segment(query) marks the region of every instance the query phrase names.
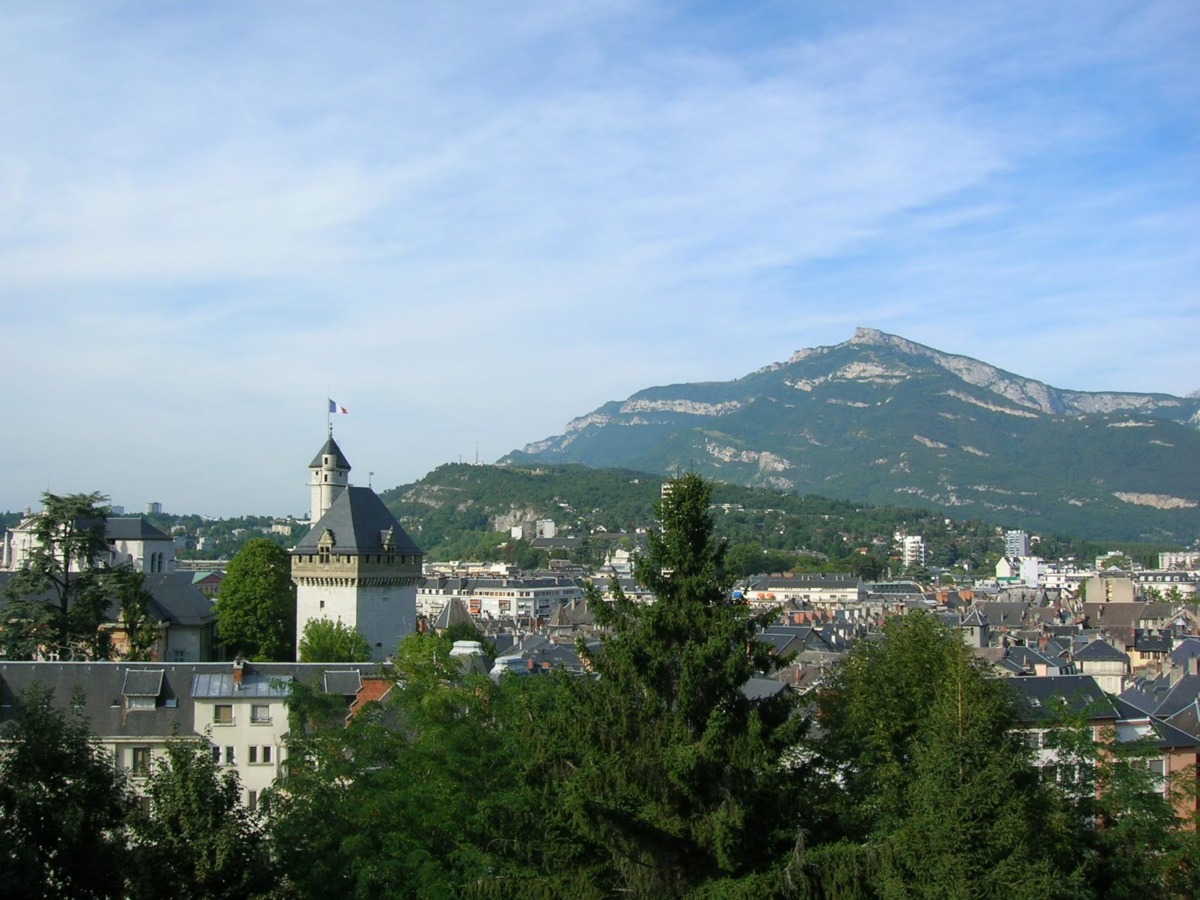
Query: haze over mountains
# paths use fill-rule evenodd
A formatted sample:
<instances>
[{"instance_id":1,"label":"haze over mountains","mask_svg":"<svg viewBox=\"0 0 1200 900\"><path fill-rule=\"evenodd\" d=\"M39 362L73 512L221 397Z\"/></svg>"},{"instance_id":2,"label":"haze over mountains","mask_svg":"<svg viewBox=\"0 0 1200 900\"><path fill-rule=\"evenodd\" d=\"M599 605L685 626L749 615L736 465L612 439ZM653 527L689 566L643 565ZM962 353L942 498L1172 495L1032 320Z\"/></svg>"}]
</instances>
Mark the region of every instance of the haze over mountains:
<instances>
[{"instance_id":1,"label":"haze over mountains","mask_svg":"<svg viewBox=\"0 0 1200 900\"><path fill-rule=\"evenodd\" d=\"M1196 396L1063 390L968 357L946 353L875 329L861 328L845 343L797 351L786 363L774 363L734 381L652 387L568 422L564 433L511 452L501 463L574 462L597 467L617 466L657 473L692 470L720 480L882 504L920 504L943 508L957 519L973 517L1040 530L1108 538L1191 541L1200 533L1200 400Z\"/></svg>"}]
</instances>

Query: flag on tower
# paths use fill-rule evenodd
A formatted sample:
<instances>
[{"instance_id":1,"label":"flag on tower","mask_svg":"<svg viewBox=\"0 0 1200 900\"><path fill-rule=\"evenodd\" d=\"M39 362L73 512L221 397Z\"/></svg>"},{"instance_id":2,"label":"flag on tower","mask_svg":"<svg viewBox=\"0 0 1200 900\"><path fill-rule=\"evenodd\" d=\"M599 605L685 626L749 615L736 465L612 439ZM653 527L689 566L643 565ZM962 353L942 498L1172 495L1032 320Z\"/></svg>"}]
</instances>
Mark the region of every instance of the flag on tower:
<instances>
[{"instance_id":1,"label":"flag on tower","mask_svg":"<svg viewBox=\"0 0 1200 900\"><path fill-rule=\"evenodd\" d=\"M343 406L338 405L333 399L329 399L329 413L335 414L339 413L342 414L348 414L348 410Z\"/></svg>"}]
</instances>

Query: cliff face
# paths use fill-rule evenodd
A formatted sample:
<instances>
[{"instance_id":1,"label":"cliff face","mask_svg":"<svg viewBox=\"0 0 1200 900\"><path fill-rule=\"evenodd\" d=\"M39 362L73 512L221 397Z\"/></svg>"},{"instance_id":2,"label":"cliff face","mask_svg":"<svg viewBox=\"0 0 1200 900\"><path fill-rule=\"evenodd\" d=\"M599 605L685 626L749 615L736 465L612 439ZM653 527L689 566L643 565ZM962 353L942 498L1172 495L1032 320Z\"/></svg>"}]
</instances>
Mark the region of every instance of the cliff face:
<instances>
[{"instance_id":1,"label":"cliff face","mask_svg":"<svg viewBox=\"0 0 1200 900\"><path fill-rule=\"evenodd\" d=\"M530 445L501 461L577 462L595 466L622 466L657 472L691 468L722 480L880 503L917 501L1041 529L1075 527L1076 533L1096 533L1085 525L1097 516L1125 519L1121 534L1183 537L1200 531L1200 475L1194 461L1200 457L1200 398L1153 394L1065 391L973 359L947 353L873 329L861 328L844 344L799 350L787 362L770 364L736 381L652 387L573 420L561 434Z\"/></svg>"}]
</instances>

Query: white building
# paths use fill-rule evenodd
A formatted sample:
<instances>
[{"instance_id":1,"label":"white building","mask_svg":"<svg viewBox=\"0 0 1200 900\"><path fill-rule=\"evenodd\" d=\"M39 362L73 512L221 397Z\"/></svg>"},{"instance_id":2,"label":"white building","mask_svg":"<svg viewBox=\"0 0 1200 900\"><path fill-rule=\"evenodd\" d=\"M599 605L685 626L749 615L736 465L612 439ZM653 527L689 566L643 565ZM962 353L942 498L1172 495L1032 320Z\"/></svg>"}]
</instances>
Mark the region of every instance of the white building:
<instances>
[{"instance_id":1,"label":"white building","mask_svg":"<svg viewBox=\"0 0 1200 900\"><path fill-rule=\"evenodd\" d=\"M133 790L142 793L152 766L164 756L168 743L182 738L202 744L222 768L236 771L242 786L241 801L253 809L264 791L280 777L287 757L288 718L286 702L294 683L315 684L318 691L345 698L348 716L366 702L383 697L394 686L390 672L372 664L201 663L197 664L86 662L0 662L0 726L15 714L14 700L35 684L52 692L52 703L81 714L100 745L130 777Z\"/></svg>"},{"instance_id":2,"label":"white building","mask_svg":"<svg viewBox=\"0 0 1200 900\"><path fill-rule=\"evenodd\" d=\"M894 537L898 545L898 549L905 566L914 565L926 565L926 545L922 536L897 533Z\"/></svg>"},{"instance_id":3,"label":"white building","mask_svg":"<svg viewBox=\"0 0 1200 900\"><path fill-rule=\"evenodd\" d=\"M573 579L556 576L527 576L512 575L500 577L441 577L428 579L424 585L417 588L417 612L433 622L452 599L460 599L475 619L526 618L547 618L561 605L584 598L584 591L581 585Z\"/></svg>"},{"instance_id":4,"label":"white building","mask_svg":"<svg viewBox=\"0 0 1200 900\"><path fill-rule=\"evenodd\" d=\"M175 567L175 540L139 516L123 517L111 516L104 520L104 538L108 547L108 557L95 560L93 564L128 565L139 571L151 574L173 572ZM17 571L23 567L37 542L35 516L27 510L25 518L15 527L5 531L0 549L0 571Z\"/></svg>"}]
</instances>

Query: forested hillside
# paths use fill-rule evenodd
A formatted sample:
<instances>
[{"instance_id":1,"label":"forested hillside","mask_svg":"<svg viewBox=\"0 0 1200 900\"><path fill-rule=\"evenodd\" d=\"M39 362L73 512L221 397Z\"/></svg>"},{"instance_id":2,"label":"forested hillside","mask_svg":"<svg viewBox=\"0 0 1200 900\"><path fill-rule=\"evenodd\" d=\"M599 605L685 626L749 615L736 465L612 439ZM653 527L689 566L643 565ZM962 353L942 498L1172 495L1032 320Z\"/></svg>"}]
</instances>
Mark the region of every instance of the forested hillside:
<instances>
[{"instance_id":1,"label":"forested hillside","mask_svg":"<svg viewBox=\"0 0 1200 900\"><path fill-rule=\"evenodd\" d=\"M659 476L622 469L595 469L579 465L491 466L448 464L436 469L419 482L382 492L383 500L432 559L507 560L521 564L544 563L553 552L585 564L599 564L606 550L622 541L631 546L638 538L637 531L652 523L663 479ZM862 566L864 553L885 567L891 559L895 531L923 535L929 547L928 565L949 568L969 561L974 568L995 563L1004 544L997 528L978 519L948 520L942 513L922 508L872 505L717 482L713 488L717 533L730 543L735 560L753 571L781 568L847 570ZM1152 565L1157 545L1097 543L1045 534L1038 552L1049 558L1074 555L1084 559L1116 546ZM552 518L559 532L580 536L579 546L571 551L535 551L528 540L511 540L507 523Z\"/></svg>"}]
</instances>

